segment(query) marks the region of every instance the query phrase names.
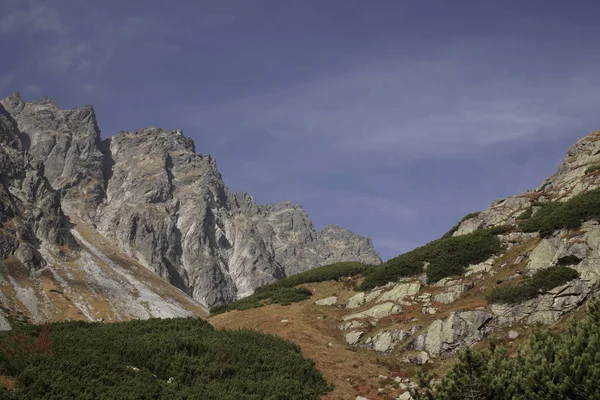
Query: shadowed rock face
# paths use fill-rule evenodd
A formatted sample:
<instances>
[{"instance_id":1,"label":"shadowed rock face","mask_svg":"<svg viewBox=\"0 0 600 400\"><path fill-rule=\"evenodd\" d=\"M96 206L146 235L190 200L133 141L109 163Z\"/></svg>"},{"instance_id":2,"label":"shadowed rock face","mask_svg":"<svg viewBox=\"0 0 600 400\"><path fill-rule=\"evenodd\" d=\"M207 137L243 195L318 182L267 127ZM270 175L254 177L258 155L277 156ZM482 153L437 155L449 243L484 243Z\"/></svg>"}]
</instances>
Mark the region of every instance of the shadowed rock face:
<instances>
[{"instance_id":1,"label":"shadowed rock face","mask_svg":"<svg viewBox=\"0 0 600 400\"><path fill-rule=\"evenodd\" d=\"M340 261L359 261L372 264L380 264L380 259L370 240L333 225L317 233L302 207L286 202L270 206L259 206L248 193L229 193L212 156L197 154L192 140L183 136L181 131L168 131L152 127L133 132L122 132L101 142L93 108L89 106L68 110L60 110L54 101L46 98L30 103L24 103L17 94L2 100L7 116L16 123L13 128L21 147L15 150L16 155L25 152L39 166L40 174L58 194L66 214L95 229L119 249L207 306L228 302L250 294L259 286L318 266Z\"/></svg>"},{"instance_id":2,"label":"shadowed rock face","mask_svg":"<svg viewBox=\"0 0 600 400\"><path fill-rule=\"evenodd\" d=\"M65 251L77 248L76 242L69 232L69 225L61 209L59 196L55 192L44 175L43 165L27 154L16 122L8 112L0 104L0 255L5 259L14 256L32 271L45 267L45 261L38 251L43 242L53 246L57 249L57 256L62 257Z\"/></svg>"}]
</instances>

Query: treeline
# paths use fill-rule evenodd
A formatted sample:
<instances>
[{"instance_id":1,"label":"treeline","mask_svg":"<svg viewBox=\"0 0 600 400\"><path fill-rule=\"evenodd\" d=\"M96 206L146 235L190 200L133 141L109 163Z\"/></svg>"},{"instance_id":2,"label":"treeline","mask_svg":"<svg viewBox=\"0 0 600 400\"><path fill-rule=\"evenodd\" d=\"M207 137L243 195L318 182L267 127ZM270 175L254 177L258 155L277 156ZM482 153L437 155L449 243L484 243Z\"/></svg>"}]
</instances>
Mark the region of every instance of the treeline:
<instances>
[{"instance_id":1,"label":"treeline","mask_svg":"<svg viewBox=\"0 0 600 400\"><path fill-rule=\"evenodd\" d=\"M286 305L295 302L303 301L313 295L308 289L295 287L301 284L319 282L331 280L338 280L345 277L350 277L364 273L372 266L366 264L355 262L340 262L320 267L294 275L268 285L263 286L257 289L254 294L250 296L229 304L213 307L210 313L215 314L233 310L243 310L258 307L269 304L277 304Z\"/></svg>"},{"instance_id":2,"label":"treeline","mask_svg":"<svg viewBox=\"0 0 600 400\"><path fill-rule=\"evenodd\" d=\"M529 347L525 353L511 357L506 348L498 346L484 351L468 349L460 355L457 363L435 387L431 386L431 376L421 376L421 387L411 394L417 400L461 400L465 399L478 400L554 400L559 399L582 400L600 400L600 303L596 301L590 304L589 315L583 320L572 322L567 330L563 332L552 331L546 328L540 329L531 336Z\"/></svg>"},{"instance_id":3,"label":"treeline","mask_svg":"<svg viewBox=\"0 0 600 400\"><path fill-rule=\"evenodd\" d=\"M311 360L303 357L298 346L277 337L247 330L229 331L214 330L211 325L200 319L181 319L136 321L109 324L76 322L56 323L47 327L31 326L16 332L0 332L0 374L17 379L17 389L11 392L0 389L0 399L244 399L252 400L274 399L318 399L331 389Z\"/></svg>"}]
</instances>

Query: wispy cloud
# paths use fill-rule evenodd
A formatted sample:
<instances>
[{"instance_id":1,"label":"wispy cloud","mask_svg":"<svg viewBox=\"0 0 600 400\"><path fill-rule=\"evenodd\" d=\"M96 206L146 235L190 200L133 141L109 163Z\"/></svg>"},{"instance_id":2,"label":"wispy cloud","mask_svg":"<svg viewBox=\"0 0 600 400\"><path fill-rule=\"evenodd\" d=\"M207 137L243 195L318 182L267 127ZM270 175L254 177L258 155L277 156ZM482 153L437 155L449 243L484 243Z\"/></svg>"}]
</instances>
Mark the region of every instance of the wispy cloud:
<instances>
[{"instance_id":1,"label":"wispy cloud","mask_svg":"<svg viewBox=\"0 0 600 400\"><path fill-rule=\"evenodd\" d=\"M38 64L40 69L49 69L61 73L72 71L81 71L87 69L92 65L90 44L86 42L76 42L69 38L66 38L55 43L46 45L40 53Z\"/></svg>"},{"instance_id":2,"label":"wispy cloud","mask_svg":"<svg viewBox=\"0 0 600 400\"><path fill-rule=\"evenodd\" d=\"M4 10L4 16L0 18L0 36L12 33L20 33L32 36L38 34L63 36L67 34L69 29L61 20L60 15L43 2L39 1L23 1L18 4L21 6L26 5L25 9L18 7L8 11Z\"/></svg>"},{"instance_id":3,"label":"wispy cloud","mask_svg":"<svg viewBox=\"0 0 600 400\"><path fill-rule=\"evenodd\" d=\"M260 132L265 139L283 140L294 138L328 147L328 153L345 155L394 154L400 158L477 151L480 147L543 135L570 125L578 118L577 113L595 106L600 82L595 70L600 64L584 65L559 79L544 76L497 73L478 77L479 64L468 64L468 55L487 44L476 42L470 46L458 44L421 59L387 59L359 64L345 73L304 82L208 108L187 108L186 112L199 117L198 124L222 125L224 132L235 133Z\"/></svg>"}]
</instances>

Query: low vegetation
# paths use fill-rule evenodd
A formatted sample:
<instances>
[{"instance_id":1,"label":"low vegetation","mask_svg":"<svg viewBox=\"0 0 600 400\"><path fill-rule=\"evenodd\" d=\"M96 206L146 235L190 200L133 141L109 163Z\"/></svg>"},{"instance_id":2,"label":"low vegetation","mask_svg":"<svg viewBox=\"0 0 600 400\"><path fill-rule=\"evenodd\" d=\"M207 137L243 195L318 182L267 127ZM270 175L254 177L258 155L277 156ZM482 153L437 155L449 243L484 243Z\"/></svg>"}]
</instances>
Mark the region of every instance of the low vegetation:
<instances>
[{"instance_id":1,"label":"low vegetation","mask_svg":"<svg viewBox=\"0 0 600 400\"><path fill-rule=\"evenodd\" d=\"M359 290L370 290L401 278L421 274L425 269L426 262L428 264L426 270L428 281L435 282L446 277L463 274L468 265L482 262L498 252L502 249L498 234L506 233L511 228L503 227L497 227L478 230L468 234L455 237L445 237L431 242L423 246L389 260L380 266L374 267L365 272L365 279Z\"/></svg>"},{"instance_id":2,"label":"low vegetation","mask_svg":"<svg viewBox=\"0 0 600 400\"><path fill-rule=\"evenodd\" d=\"M201 319L183 319L137 321L109 324L76 322L56 323L45 327L31 326L16 332L0 332L0 375L12 377L17 381L16 391L0 390L0 398L7 399L230 399L260 400L265 399L318 399L331 389L315 366L313 361L303 357L298 346L277 337L247 330L229 331L214 330L211 325Z\"/></svg>"},{"instance_id":3,"label":"low vegetation","mask_svg":"<svg viewBox=\"0 0 600 400\"><path fill-rule=\"evenodd\" d=\"M541 208L531 216L520 221L519 226L524 232L539 232L542 237L546 237L552 235L556 230L563 229L576 229L580 227L583 222L590 220L600 220L600 188L583 193L564 202L557 202L543 203L539 205Z\"/></svg>"},{"instance_id":4,"label":"low vegetation","mask_svg":"<svg viewBox=\"0 0 600 400\"><path fill-rule=\"evenodd\" d=\"M252 308L256 308L268 304L279 304L286 305L294 302L298 302L310 298L312 293L307 289L303 288L297 288L296 286L301 284L319 282L330 280L338 280L345 277L349 277L361 274L368 270L372 266L356 262L340 262L317 268L283 279L272 284L263 286L257 289L253 295L229 304L215 307L211 309L211 314L216 314L233 310L244 310Z\"/></svg>"},{"instance_id":5,"label":"low vegetation","mask_svg":"<svg viewBox=\"0 0 600 400\"><path fill-rule=\"evenodd\" d=\"M600 304L596 301L590 305L590 314L583 320L572 322L566 331L562 332L540 329L531 336L528 350L514 357L510 357L507 349L498 346L482 351L468 349L460 355L458 361L451 370L436 387L431 387L429 375L422 376L420 389L413 391L412 396L417 400L461 400L465 399L498 400L519 400L538 399L543 400L566 399L579 400L600 398Z\"/></svg>"},{"instance_id":6,"label":"low vegetation","mask_svg":"<svg viewBox=\"0 0 600 400\"><path fill-rule=\"evenodd\" d=\"M574 269L564 266L553 266L538 271L530 278L518 285L506 285L495 288L487 297L488 302L492 303L513 304L517 304L536 297L541 292L548 291L579 277L579 273Z\"/></svg>"},{"instance_id":7,"label":"low vegetation","mask_svg":"<svg viewBox=\"0 0 600 400\"><path fill-rule=\"evenodd\" d=\"M587 175L596 172L600 170L600 164L596 163L589 166L585 171L585 175Z\"/></svg>"}]
</instances>

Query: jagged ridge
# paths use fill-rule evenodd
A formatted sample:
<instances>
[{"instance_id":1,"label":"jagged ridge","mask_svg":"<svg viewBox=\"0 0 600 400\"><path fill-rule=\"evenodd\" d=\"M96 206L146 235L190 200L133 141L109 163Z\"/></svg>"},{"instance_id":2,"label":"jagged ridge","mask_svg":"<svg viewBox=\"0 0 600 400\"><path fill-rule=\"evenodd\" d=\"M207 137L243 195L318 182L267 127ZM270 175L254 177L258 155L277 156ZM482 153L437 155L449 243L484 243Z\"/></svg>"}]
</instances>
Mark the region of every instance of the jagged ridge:
<instances>
[{"instance_id":1,"label":"jagged ridge","mask_svg":"<svg viewBox=\"0 0 600 400\"><path fill-rule=\"evenodd\" d=\"M62 202L62 208L67 216L100 233L119 249L207 306L229 302L252 293L258 286L325 264L340 261L358 261L373 264L379 263L380 259L370 240L336 226L329 226L317 233L302 207L286 202L270 206L258 205L249 194L228 192L213 157L196 153L193 141L180 132L151 127L134 132L121 132L102 141L93 108L88 106L62 111L53 100L45 98L27 104L16 93L0 102L8 114L16 123L23 147L34 162L43 167L42 174Z\"/></svg>"}]
</instances>

